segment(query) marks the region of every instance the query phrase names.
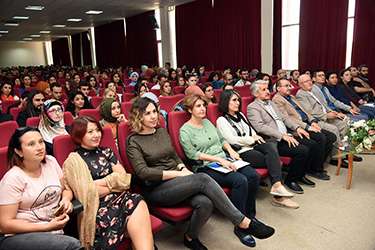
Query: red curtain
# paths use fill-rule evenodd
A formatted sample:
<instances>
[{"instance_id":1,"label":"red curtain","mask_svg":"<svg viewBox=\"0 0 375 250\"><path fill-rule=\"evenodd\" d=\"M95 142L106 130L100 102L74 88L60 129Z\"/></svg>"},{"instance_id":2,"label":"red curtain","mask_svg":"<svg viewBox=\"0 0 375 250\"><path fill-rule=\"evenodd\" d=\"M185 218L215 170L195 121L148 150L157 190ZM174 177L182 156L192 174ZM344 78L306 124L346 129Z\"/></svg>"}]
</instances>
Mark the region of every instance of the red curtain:
<instances>
[{"instance_id":1,"label":"red curtain","mask_svg":"<svg viewBox=\"0 0 375 250\"><path fill-rule=\"evenodd\" d=\"M126 27L127 55L127 60L129 65L133 66L138 67L143 64L150 65L148 66L158 65L158 57L156 35L154 24L154 11L149 11L132 17L126 18Z\"/></svg>"},{"instance_id":2,"label":"red curtain","mask_svg":"<svg viewBox=\"0 0 375 250\"><path fill-rule=\"evenodd\" d=\"M302 0L300 6L300 17L299 50L299 68L302 70L310 69L337 70L341 69L345 66L346 48L346 39L348 7L348 1L338 0Z\"/></svg>"},{"instance_id":3,"label":"red curtain","mask_svg":"<svg viewBox=\"0 0 375 250\"><path fill-rule=\"evenodd\" d=\"M84 65L92 65L91 50L89 38L89 34L87 30L86 32L81 33L82 35L82 43L83 57L83 61Z\"/></svg>"},{"instance_id":4,"label":"red curtain","mask_svg":"<svg viewBox=\"0 0 375 250\"><path fill-rule=\"evenodd\" d=\"M273 63L272 68L273 74L276 74L277 70L281 68L281 49L282 29L282 0L274 0L273 5L274 3L273 24Z\"/></svg>"},{"instance_id":5,"label":"red curtain","mask_svg":"<svg viewBox=\"0 0 375 250\"><path fill-rule=\"evenodd\" d=\"M72 35L72 48L73 60L74 66L80 66L82 65L81 58L81 52L82 50L83 58L83 65L92 65L91 54L90 42L88 38L88 31ZM82 43L81 41L82 38Z\"/></svg>"},{"instance_id":6,"label":"red curtain","mask_svg":"<svg viewBox=\"0 0 375 250\"><path fill-rule=\"evenodd\" d=\"M68 42L67 38L60 38L60 39L53 41L52 42L52 50L53 60L55 65L66 65L70 66L70 58L69 51Z\"/></svg>"},{"instance_id":7,"label":"red curtain","mask_svg":"<svg viewBox=\"0 0 375 250\"><path fill-rule=\"evenodd\" d=\"M374 41L375 35L375 25L372 23L374 19L375 15L375 1L371 0L356 0L356 4L354 30L353 44L352 57L352 64L356 66L362 64L366 64L369 68L369 75L370 81L373 85L375 87L375 50L375 45Z\"/></svg>"},{"instance_id":8,"label":"red curtain","mask_svg":"<svg viewBox=\"0 0 375 250\"><path fill-rule=\"evenodd\" d=\"M178 65L196 66L202 64L211 69L222 69L227 66L254 68L259 68L261 65L261 37L260 0L249 1L247 0L239 0L234 3L228 0L215 0L213 8L211 0L200 0L182 5L176 7L176 35L177 55Z\"/></svg>"},{"instance_id":9,"label":"red curtain","mask_svg":"<svg viewBox=\"0 0 375 250\"><path fill-rule=\"evenodd\" d=\"M100 67L114 67L123 66L127 65L126 56L126 44L125 37L124 24L123 20L120 20L96 27L95 28L95 35L96 51L97 65Z\"/></svg>"},{"instance_id":10,"label":"red curtain","mask_svg":"<svg viewBox=\"0 0 375 250\"><path fill-rule=\"evenodd\" d=\"M78 33L71 36L72 40L72 47L73 61L73 65L76 66L81 66L81 46L80 37L80 33Z\"/></svg>"}]
</instances>

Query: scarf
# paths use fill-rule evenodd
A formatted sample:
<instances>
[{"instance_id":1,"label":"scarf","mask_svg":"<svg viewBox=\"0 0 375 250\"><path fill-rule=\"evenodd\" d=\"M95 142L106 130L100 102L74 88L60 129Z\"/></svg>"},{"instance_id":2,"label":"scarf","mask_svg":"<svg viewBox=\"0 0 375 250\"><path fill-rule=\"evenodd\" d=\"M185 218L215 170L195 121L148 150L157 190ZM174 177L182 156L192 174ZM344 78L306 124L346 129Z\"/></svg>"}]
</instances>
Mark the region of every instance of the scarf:
<instances>
[{"instance_id":1,"label":"scarf","mask_svg":"<svg viewBox=\"0 0 375 250\"><path fill-rule=\"evenodd\" d=\"M116 100L112 98L105 98L100 105L100 113L104 120L108 122L113 123L117 122L117 118L113 117L111 112L112 108L112 102L113 104Z\"/></svg>"},{"instance_id":2,"label":"scarf","mask_svg":"<svg viewBox=\"0 0 375 250\"><path fill-rule=\"evenodd\" d=\"M39 124L38 128L44 140L45 141L52 144L53 142L53 138L57 136L62 135L68 134L65 128L65 124L63 118L59 121L54 121L50 118L48 114L48 110L53 107L58 106L60 107L63 112L63 107L62 103L56 100L51 99L44 102L43 107L42 115Z\"/></svg>"}]
</instances>

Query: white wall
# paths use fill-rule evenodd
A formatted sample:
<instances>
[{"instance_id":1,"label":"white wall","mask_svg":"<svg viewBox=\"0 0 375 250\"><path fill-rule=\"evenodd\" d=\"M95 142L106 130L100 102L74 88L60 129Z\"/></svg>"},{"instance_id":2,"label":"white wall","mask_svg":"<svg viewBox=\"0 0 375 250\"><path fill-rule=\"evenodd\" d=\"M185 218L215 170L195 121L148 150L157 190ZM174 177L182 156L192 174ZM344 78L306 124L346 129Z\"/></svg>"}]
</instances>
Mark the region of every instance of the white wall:
<instances>
[{"instance_id":1,"label":"white wall","mask_svg":"<svg viewBox=\"0 0 375 250\"><path fill-rule=\"evenodd\" d=\"M17 65L23 66L36 65L46 65L47 63L46 58L46 54L43 42L8 42L4 41L0 43L0 67L14 66Z\"/></svg>"}]
</instances>

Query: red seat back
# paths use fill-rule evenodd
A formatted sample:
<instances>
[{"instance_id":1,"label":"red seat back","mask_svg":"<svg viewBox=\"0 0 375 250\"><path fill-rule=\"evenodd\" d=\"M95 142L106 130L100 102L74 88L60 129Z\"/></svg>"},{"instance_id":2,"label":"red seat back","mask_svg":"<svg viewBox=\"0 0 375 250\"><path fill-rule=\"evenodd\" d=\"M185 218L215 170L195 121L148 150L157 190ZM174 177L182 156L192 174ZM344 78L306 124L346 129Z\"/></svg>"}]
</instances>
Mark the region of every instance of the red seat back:
<instances>
[{"instance_id":1,"label":"red seat back","mask_svg":"<svg viewBox=\"0 0 375 250\"><path fill-rule=\"evenodd\" d=\"M160 95L160 89L150 89L150 92L154 93L158 98Z\"/></svg>"},{"instance_id":2,"label":"red seat back","mask_svg":"<svg viewBox=\"0 0 375 250\"><path fill-rule=\"evenodd\" d=\"M183 149L180 143L179 137L180 133L180 129L186 121L187 122L190 118L190 114L186 112L174 111L173 111L168 114L168 129L171 140L174 147L178 155L182 160L186 159L186 157Z\"/></svg>"},{"instance_id":3,"label":"red seat back","mask_svg":"<svg viewBox=\"0 0 375 250\"><path fill-rule=\"evenodd\" d=\"M8 109L8 107L18 102L19 101L2 101L1 104L2 111L3 113L7 113Z\"/></svg>"},{"instance_id":4,"label":"red seat back","mask_svg":"<svg viewBox=\"0 0 375 250\"><path fill-rule=\"evenodd\" d=\"M78 115L79 117L84 116L90 116L94 118L96 119L94 120L100 121L101 119L100 111L97 109L83 109L81 110L80 110Z\"/></svg>"},{"instance_id":5,"label":"red seat back","mask_svg":"<svg viewBox=\"0 0 375 250\"><path fill-rule=\"evenodd\" d=\"M133 174L134 172L134 170L130 163L130 162L127 156L126 149L126 144L127 138L131 132L130 128L128 124L129 123L121 123L118 128L118 145L120 153L121 158L125 168L127 172Z\"/></svg>"},{"instance_id":6,"label":"red seat back","mask_svg":"<svg viewBox=\"0 0 375 250\"><path fill-rule=\"evenodd\" d=\"M103 97L101 96L93 96L90 101L93 107L96 108L100 105L103 99Z\"/></svg>"},{"instance_id":7,"label":"red seat back","mask_svg":"<svg viewBox=\"0 0 375 250\"><path fill-rule=\"evenodd\" d=\"M0 147L8 146L10 138L18 127L18 125L16 121L7 121L0 123L1 138L0 143Z\"/></svg>"},{"instance_id":8,"label":"red seat back","mask_svg":"<svg viewBox=\"0 0 375 250\"><path fill-rule=\"evenodd\" d=\"M124 115L125 115L126 119L129 119L130 110L132 106L133 103L131 102L124 102L122 103L121 104L121 110Z\"/></svg>"},{"instance_id":9,"label":"red seat back","mask_svg":"<svg viewBox=\"0 0 375 250\"><path fill-rule=\"evenodd\" d=\"M169 113L169 112L173 111L173 108L176 103L184 98L184 95L182 94L176 94L178 95L168 96L160 96L159 99L160 108L163 110L164 110Z\"/></svg>"},{"instance_id":10,"label":"red seat back","mask_svg":"<svg viewBox=\"0 0 375 250\"><path fill-rule=\"evenodd\" d=\"M38 116L33 117L27 118L26 122L26 126L28 127L32 127L37 128L39 124L40 120L40 117Z\"/></svg>"},{"instance_id":11,"label":"red seat back","mask_svg":"<svg viewBox=\"0 0 375 250\"><path fill-rule=\"evenodd\" d=\"M74 118L71 112L64 112L64 121L65 125L71 126L74 120Z\"/></svg>"},{"instance_id":12,"label":"red seat back","mask_svg":"<svg viewBox=\"0 0 375 250\"><path fill-rule=\"evenodd\" d=\"M0 150L0 181L6 172L7 172L8 168L7 159L7 155L8 147L1 147Z\"/></svg>"},{"instance_id":13,"label":"red seat back","mask_svg":"<svg viewBox=\"0 0 375 250\"><path fill-rule=\"evenodd\" d=\"M295 96L300 88L301 87L297 87L290 90L291 91L291 95Z\"/></svg>"},{"instance_id":14,"label":"red seat back","mask_svg":"<svg viewBox=\"0 0 375 250\"><path fill-rule=\"evenodd\" d=\"M173 88L173 93L176 94L184 94L186 87L184 86L176 86L174 87Z\"/></svg>"},{"instance_id":15,"label":"red seat back","mask_svg":"<svg viewBox=\"0 0 375 250\"><path fill-rule=\"evenodd\" d=\"M244 97L240 99L242 100L241 107L241 111L246 117L247 115L247 107L254 99L254 97L252 96L247 96L249 97Z\"/></svg>"},{"instance_id":16,"label":"red seat back","mask_svg":"<svg viewBox=\"0 0 375 250\"><path fill-rule=\"evenodd\" d=\"M246 85L242 86L234 86L234 90L236 90L241 96L242 97L246 97L251 96L250 86L249 85Z\"/></svg>"},{"instance_id":17,"label":"red seat back","mask_svg":"<svg viewBox=\"0 0 375 250\"><path fill-rule=\"evenodd\" d=\"M135 96L135 94L133 93L127 93L125 92L122 96L122 102L127 102L132 100Z\"/></svg>"},{"instance_id":18,"label":"red seat back","mask_svg":"<svg viewBox=\"0 0 375 250\"><path fill-rule=\"evenodd\" d=\"M207 119L215 126L216 126L216 122L217 120L220 116L221 115L219 111L218 104L216 103L210 103L207 108Z\"/></svg>"},{"instance_id":19,"label":"red seat back","mask_svg":"<svg viewBox=\"0 0 375 250\"><path fill-rule=\"evenodd\" d=\"M135 90L135 86L134 86L129 85L125 86L125 93L133 93Z\"/></svg>"},{"instance_id":20,"label":"red seat back","mask_svg":"<svg viewBox=\"0 0 375 250\"><path fill-rule=\"evenodd\" d=\"M21 112L21 108L17 107L12 107L9 112L12 116L14 121L16 121L20 112Z\"/></svg>"},{"instance_id":21,"label":"red seat back","mask_svg":"<svg viewBox=\"0 0 375 250\"><path fill-rule=\"evenodd\" d=\"M220 100L221 93L224 91L221 89L214 89L214 94L217 104Z\"/></svg>"}]
</instances>

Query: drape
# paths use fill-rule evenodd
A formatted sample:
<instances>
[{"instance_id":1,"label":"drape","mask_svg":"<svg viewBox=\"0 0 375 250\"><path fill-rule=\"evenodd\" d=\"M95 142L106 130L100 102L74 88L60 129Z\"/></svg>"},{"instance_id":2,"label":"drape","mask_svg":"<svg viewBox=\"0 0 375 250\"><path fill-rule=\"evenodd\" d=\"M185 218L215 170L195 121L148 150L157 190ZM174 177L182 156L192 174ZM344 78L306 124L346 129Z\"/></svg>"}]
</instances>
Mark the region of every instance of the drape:
<instances>
[{"instance_id":1,"label":"drape","mask_svg":"<svg viewBox=\"0 0 375 250\"><path fill-rule=\"evenodd\" d=\"M80 37L80 33L78 33L71 36L72 40L72 46L73 64L75 66L81 66L81 46Z\"/></svg>"},{"instance_id":2,"label":"drape","mask_svg":"<svg viewBox=\"0 0 375 250\"><path fill-rule=\"evenodd\" d=\"M353 45L352 54L352 63L355 67L361 64L366 64L369 68L369 76L370 82L374 88L375 86L375 45L374 41L375 35L375 26L373 22L375 15L375 1L371 0L356 0L356 5L354 27Z\"/></svg>"},{"instance_id":3,"label":"drape","mask_svg":"<svg viewBox=\"0 0 375 250\"><path fill-rule=\"evenodd\" d=\"M347 19L348 11L348 0L302 0L300 4L300 21L299 44L299 69L304 70L308 69L311 70L319 69L328 70L338 70L344 68L345 64L346 50Z\"/></svg>"},{"instance_id":4,"label":"drape","mask_svg":"<svg viewBox=\"0 0 375 250\"><path fill-rule=\"evenodd\" d=\"M149 66L158 65L158 56L156 36L156 32L153 25L154 17L154 11L149 11L144 13L134 16L126 18L126 30L127 52L127 60L129 65L137 67L140 67L140 65L145 64Z\"/></svg>"},{"instance_id":5,"label":"drape","mask_svg":"<svg viewBox=\"0 0 375 250\"><path fill-rule=\"evenodd\" d=\"M281 57L282 41L281 43L282 35L282 0L274 0L273 5L274 3L273 22L273 63L272 68L273 74L276 74L277 70L281 68L282 67L281 62Z\"/></svg>"},{"instance_id":6,"label":"drape","mask_svg":"<svg viewBox=\"0 0 375 250\"><path fill-rule=\"evenodd\" d=\"M53 60L55 65L66 65L70 66L70 60L68 43L68 39L66 38L61 38L54 41L52 41L52 50Z\"/></svg>"},{"instance_id":7,"label":"drape","mask_svg":"<svg viewBox=\"0 0 375 250\"><path fill-rule=\"evenodd\" d=\"M253 68L260 68L261 64L261 18L260 14L261 0L255 0L251 1L245 0L238 0L234 2L227 0L215 0L212 8L212 0L200 0L177 6L176 9L176 34L177 60L179 65L197 66L201 64L211 69L222 69L227 66Z\"/></svg>"},{"instance_id":8,"label":"drape","mask_svg":"<svg viewBox=\"0 0 375 250\"><path fill-rule=\"evenodd\" d=\"M127 65L126 56L126 46L125 35L124 24L123 20L119 20L110 23L95 27L95 35L96 51L97 65L100 67L114 67L125 66Z\"/></svg>"}]
</instances>

